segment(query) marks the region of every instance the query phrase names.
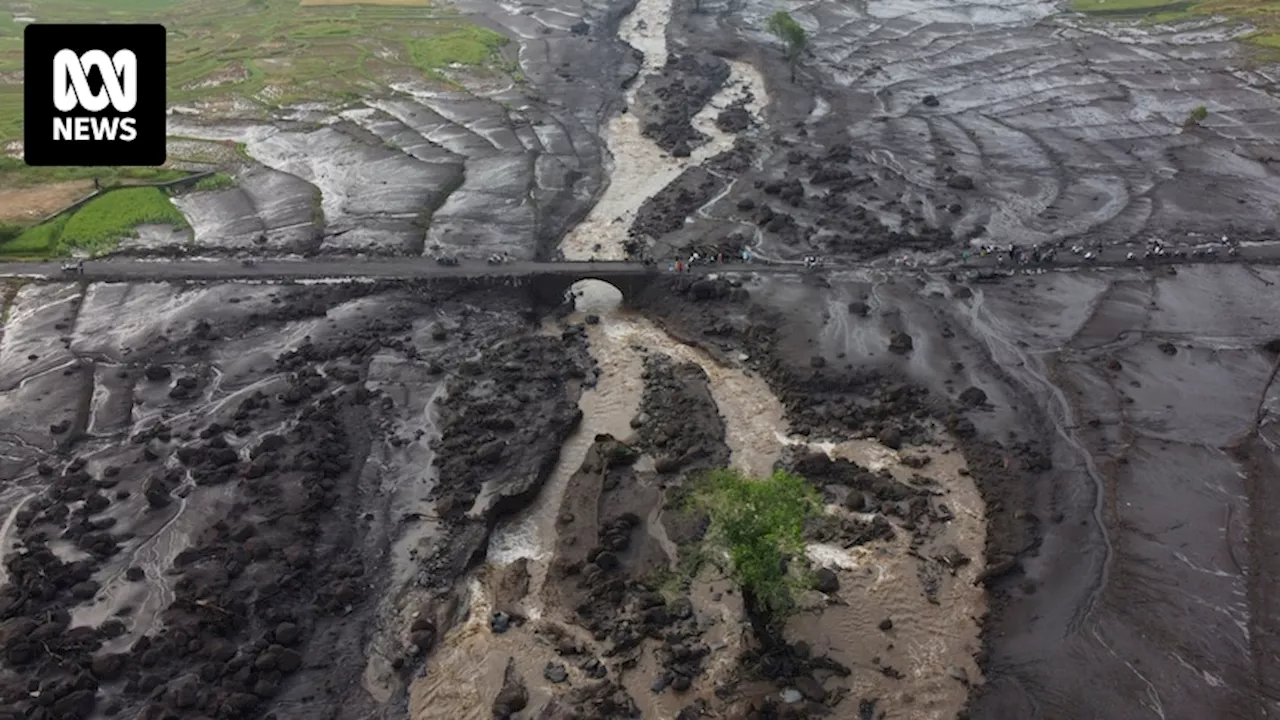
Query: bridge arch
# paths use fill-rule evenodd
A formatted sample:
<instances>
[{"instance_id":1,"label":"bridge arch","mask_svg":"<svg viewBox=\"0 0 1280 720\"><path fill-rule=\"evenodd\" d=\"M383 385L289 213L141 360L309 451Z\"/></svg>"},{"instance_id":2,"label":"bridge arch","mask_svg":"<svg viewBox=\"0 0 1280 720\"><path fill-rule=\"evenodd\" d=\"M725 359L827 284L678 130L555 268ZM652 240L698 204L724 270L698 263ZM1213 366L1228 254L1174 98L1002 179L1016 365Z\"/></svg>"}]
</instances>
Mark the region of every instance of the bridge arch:
<instances>
[{"instance_id":1,"label":"bridge arch","mask_svg":"<svg viewBox=\"0 0 1280 720\"><path fill-rule=\"evenodd\" d=\"M626 296L614 285L605 281L592 278L586 278L573 283L566 292L566 300L571 301L574 309L579 312L601 315L606 315L615 311L624 305Z\"/></svg>"},{"instance_id":2,"label":"bridge arch","mask_svg":"<svg viewBox=\"0 0 1280 720\"><path fill-rule=\"evenodd\" d=\"M556 307L564 303L567 294L577 283L587 280L594 280L611 286L621 293L623 307L633 303L648 289L661 274L657 269L649 271L582 273L539 273L530 278L529 287L535 307Z\"/></svg>"}]
</instances>

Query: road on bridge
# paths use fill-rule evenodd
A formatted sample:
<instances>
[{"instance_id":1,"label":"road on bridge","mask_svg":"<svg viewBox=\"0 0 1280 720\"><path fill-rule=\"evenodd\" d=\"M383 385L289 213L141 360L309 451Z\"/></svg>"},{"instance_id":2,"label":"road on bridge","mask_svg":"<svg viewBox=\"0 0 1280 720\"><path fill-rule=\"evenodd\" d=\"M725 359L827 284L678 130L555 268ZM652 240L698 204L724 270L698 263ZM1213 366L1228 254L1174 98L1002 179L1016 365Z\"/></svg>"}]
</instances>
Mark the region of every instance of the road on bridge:
<instances>
[{"instance_id":1,"label":"road on bridge","mask_svg":"<svg viewBox=\"0 0 1280 720\"><path fill-rule=\"evenodd\" d=\"M330 259L308 259L297 260L280 259L256 261L251 266L235 260L108 259L84 262L84 279L155 281L173 280L298 279L349 278L404 279L440 277L491 277L548 274L583 276L599 275L602 280L611 276L666 272L666 267L649 266L636 262L548 262L512 261L497 266L477 261L448 267L428 258ZM59 262L0 263L0 276L55 279L78 279L82 276L64 272ZM727 265L697 266L691 270L699 275L717 272L796 272L794 266Z\"/></svg>"},{"instance_id":2,"label":"road on bridge","mask_svg":"<svg viewBox=\"0 0 1280 720\"><path fill-rule=\"evenodd\" d=\"M587 262L574 261L556 262L513 261L496 266L480 261L462 261L459 265L447 266L425 257L362 258L337 258L265 259L249 264L239 260L221 258L199 259L160 259L112 258L84 262L84 276L64 272L60 262L0 262L0 277L52 280L82 279L103 281L264 280L365 278L390 280L441 277L491 277L553 274L602 279L646 273L669 273L667 265L647 266L638 262L609 261ZM1017 266L1023 269L1058 270L1085 267L1126 267L1237 262L1272 264L1280 262L1280 246L1270 244L1241 247L1237 256L1197 257L1166 256L1129 261L1125 248L1108 249L1092 262L1076 255L1061 255L1052 263ZM815 271L825 274L859 269L936 270L976 271L1009 270L1015 266L1001 264L995 256L917 266L896 264L887 259L856 263L828 263ZM800 263L741 262L692 266L688 272L697 275L720 273L799 274L816 272Z\"/></svg>"}]
</instances>

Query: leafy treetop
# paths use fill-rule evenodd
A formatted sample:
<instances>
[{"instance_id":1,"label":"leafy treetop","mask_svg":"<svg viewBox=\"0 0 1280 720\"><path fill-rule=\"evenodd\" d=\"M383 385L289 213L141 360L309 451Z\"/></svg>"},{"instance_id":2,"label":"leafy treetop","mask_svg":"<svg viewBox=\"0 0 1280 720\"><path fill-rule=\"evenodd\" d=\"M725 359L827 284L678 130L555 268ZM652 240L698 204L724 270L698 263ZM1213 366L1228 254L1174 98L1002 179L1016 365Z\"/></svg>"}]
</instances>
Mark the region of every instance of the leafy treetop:
<instances>
[{"instance_id":1,"label":"leafy treetop","mask_svg":"<svg viewBox=\"0 0 1280 720\"><path fill-rule=\"evenodd\" d=\"M778 470L766 479L752 479L733 469L710 471L692 493L691 499L695 507L707 513L710 519L708 539L728 554L731 574L743 589L749 612L754 612L768 626L775 628L795 609L795 592L806 584L806 578L787 568L798 568L800 564L787 562L790 558L803 556L804 546L803 534L806 522L821 506L815 489L803 478Z\"/></svg>"},{"instance_id":2,"label":"leafy treetop","mask_svg":"<svg viewBox=\"0 0 1280 720\"><path fill-rule=\"evenodd\" d=\"M791 72L791 80L795 81L795 69L800 57L808 47L808 36L804 29L786 11L778 11L769 17L767 27L785 46L785 53Z\"/></svg>"}]
</instances>

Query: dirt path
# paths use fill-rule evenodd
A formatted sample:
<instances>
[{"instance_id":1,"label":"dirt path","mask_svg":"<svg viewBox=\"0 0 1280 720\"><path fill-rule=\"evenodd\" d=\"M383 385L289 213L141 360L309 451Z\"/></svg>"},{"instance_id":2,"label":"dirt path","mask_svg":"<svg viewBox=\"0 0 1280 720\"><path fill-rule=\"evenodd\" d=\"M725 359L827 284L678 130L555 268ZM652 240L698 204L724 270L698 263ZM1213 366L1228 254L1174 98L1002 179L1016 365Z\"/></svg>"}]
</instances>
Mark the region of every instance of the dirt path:
<instances>
[{"instance_id":1,"label":"dirt path","mask_svg":"<svg viewBox=\"0 0 1280 720\"><path fill-rule=\"evenodd\" d=\"M0 189L0 222L32 222L48 215L92 193L93 183L89 180L78 180L39 185L32 187Z\"/></svg>"}]
</instances>

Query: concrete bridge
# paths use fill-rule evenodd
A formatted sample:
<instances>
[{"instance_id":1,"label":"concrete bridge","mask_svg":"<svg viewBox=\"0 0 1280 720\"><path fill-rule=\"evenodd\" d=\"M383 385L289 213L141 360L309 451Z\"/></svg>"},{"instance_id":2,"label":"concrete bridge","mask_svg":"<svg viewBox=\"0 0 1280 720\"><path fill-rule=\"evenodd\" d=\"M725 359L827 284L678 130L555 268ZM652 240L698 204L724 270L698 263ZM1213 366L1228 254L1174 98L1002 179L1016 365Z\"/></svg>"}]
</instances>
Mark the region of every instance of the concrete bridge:
<instances>
[{"instance_id":1,"label":"concrete bridge","mask_svg":"<svg viewBox=\"0 0 1280 720\"><path fill-rule=\"evenodd\" d=\"M621 292L625 300L635 298L659 278L670 275L668 269L631 262L511 262L500 265L473 262L447 267L425 258L265 260L248 264L234 260L163 260L113 259L84 262L83 273L64 271L60 262L0 263L0 276L40 282L179 282L372 280L417 280L434 287L527 287L536 304L558 306L573 283L593 278L610 284ZM794 265L736 264L692 267L689 274L699 277L715 273L762 273L793 274L804 270Z\"/></svg>"},{"instance_id":2,"label":"concrete bridge","mask_svg":"<svg viewBox=\"0 0 1280 720\"><path fill-rule=\"evenodd\" d=\"M60 262L0 263L0 278L19 278L36 282L201 282L256 281L260 282L413 280L441 287L526 287L537 305L558 306L573 283L588 279L601 280L619 289L625 301L633 301L657 280L670 275L668 268L623 261L579 262L516 261L494 266L480 261L463 261L457 266L444 266L427 257L366 259L342 258L269 259L250 263L232 259L154 259L120 258L85 261L83 274L64 272ZM918 268L895 266L882 262L831 264L814 270L797 263L741 263L694 266L688 273L696 277L714 274L773 275L829 274L876 267L882 272L913 273L952 270L973 275L977 279L986 274L994 278L1016 270L1001 265L993 256ZM1020 268L1037 272L1087 268L1148 267L1243 262L1258 264L1280 264L1280 243L1244 247L1231 257L1170 256L1136 261L1127 258L1125 247L1109 248L1092 261L1069 255L1050 263Z\"/></svg>"}]
</instances>

